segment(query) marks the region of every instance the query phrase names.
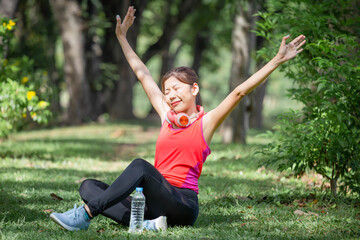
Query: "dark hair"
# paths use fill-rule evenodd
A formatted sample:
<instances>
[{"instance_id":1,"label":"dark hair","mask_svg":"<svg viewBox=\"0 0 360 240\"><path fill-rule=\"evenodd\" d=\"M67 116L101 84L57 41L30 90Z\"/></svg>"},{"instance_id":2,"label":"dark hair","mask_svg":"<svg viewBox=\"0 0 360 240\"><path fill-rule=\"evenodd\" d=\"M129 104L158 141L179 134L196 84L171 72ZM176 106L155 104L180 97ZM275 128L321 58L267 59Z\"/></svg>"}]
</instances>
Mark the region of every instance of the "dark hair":
<instances>
[{"instance_id":1,"label":"dark hair","mask_svg":"<svg viewBox=\"0 0 360 240\"><path fill-rule=\"evenodd\" d=\"M174 77L180 81L186 84L188 84L192 86L195 83L199 84L197 75L193 69L189 67L180 67L172 69L165 74L162 78L161 83L161 88L163 93L165 89L164 85L165 81L171 77ZM200 91L196 96L196 104L198 105L202 105L202 99L201 101Z\"/></svg>"}]
</instances>

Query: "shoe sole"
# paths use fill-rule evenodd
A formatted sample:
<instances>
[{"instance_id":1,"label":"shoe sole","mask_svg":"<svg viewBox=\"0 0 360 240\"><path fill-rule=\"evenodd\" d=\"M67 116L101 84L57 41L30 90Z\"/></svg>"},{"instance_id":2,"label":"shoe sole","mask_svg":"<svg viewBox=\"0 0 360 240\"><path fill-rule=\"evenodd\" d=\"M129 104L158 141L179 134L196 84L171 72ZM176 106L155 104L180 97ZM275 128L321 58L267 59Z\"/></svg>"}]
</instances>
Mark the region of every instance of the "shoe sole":
<instances>
[{"instance_id":1,"label":"shoe sole","mask_svg":"<svg viewBox=\"0 0 360 240\"><path fill-rule=\"evenodd\" d=\"M52 214L51 213L50 217L53 221L65 229L70 231L74 231L81 230L80 228L76 228L69 226L65 224L54 215ZM87 229L86 227L85 231Z\"/></svg>"}]
</instances>

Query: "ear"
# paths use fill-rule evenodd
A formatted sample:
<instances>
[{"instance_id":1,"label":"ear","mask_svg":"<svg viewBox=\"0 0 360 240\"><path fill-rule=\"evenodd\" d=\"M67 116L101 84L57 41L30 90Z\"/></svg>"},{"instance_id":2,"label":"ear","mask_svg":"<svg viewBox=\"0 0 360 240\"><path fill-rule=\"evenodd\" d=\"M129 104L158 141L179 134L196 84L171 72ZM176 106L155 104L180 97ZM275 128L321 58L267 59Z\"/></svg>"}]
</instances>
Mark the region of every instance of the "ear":
<instances>
[{"instance_id":1,"label":"ear","mask_svg":"<svg viewBox=\"0 0 360 240\"><path fill-rule=\"evenodd\" d=\"M196 96L199 92L199 85L197 83L193 83L192 90L193 97L194 96Z\"/></svg>"}]
</instances>

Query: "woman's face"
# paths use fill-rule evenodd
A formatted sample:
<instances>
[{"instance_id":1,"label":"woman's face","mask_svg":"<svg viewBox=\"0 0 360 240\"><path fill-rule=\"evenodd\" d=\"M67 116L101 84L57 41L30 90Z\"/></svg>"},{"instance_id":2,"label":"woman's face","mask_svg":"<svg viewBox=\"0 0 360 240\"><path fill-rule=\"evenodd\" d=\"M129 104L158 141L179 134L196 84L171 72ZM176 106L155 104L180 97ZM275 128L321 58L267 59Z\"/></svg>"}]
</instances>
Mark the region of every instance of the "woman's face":
<instances>
[{"instance_id":1,"label":"woman's face","mask_svg":"<svg viewBox=\"0 0 360 240\"><path fill-rule=\"evenodd\" d=\"M193 86L187 84L180 81L176 78L175 77L171 77L165 81L164 84L164 93L166 102L170 107L172 109L176 112L187 112L187 110L191 108L196 102L197 86L196 82Z\"/></svg>"}]
</instances>

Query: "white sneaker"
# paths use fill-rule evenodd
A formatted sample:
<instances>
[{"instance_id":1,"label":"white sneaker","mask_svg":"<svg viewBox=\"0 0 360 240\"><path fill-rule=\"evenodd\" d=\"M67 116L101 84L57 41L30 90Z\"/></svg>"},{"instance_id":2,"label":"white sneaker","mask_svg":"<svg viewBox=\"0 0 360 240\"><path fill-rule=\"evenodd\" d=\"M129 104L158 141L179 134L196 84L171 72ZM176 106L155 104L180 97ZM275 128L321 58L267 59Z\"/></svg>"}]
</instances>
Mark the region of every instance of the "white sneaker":
<instances>
[{"instance_id":1,"label":"white sneaker","mask_svg":"<svg viewBox=\"0 0 360 240\"><path fill-rule=\"evenodd\" d=\"M166 231L167 229L167 217L165 216L161 216L157 218L152 220L145 220L143 223L143 227L148 231L157 231L155 232L162 231Z\"/></svg>"}]
</instances>

